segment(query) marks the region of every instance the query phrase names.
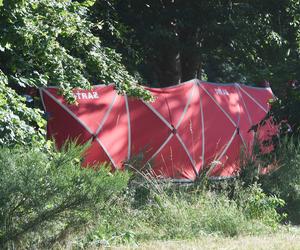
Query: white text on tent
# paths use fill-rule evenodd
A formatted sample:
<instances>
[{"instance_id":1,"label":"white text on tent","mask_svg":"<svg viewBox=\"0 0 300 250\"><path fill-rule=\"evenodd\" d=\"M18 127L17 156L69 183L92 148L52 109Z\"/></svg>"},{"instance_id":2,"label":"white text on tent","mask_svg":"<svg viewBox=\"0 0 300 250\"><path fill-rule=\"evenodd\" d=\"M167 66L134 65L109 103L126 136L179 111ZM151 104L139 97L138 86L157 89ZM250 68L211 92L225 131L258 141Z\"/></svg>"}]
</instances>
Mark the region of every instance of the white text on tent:
<instances>
[{"instance_id":1,"label":"white text on tent","mask_svg":"<svg viewBox=\"0 0 300 250\"><path fill-rule=\"evenodd\" d=\"M98 99L99 97L98 93L93 91L94 92L78 92L74 93L75 97L77 100L84 99Z\"/></svg>"}]
</instances>

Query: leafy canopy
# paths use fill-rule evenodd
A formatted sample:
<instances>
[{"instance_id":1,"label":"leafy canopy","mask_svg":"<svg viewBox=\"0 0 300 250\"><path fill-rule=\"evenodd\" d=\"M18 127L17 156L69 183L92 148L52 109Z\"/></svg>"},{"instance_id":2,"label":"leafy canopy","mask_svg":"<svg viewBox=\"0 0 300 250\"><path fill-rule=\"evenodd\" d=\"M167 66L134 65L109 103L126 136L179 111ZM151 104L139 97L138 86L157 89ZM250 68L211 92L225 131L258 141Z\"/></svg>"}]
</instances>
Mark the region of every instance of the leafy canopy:
<instances>
[{"instance_id":1,"label":"leafy canopy","mask_svg":"<svg viewBox=\"0 0 300 250\"><path fill-rule=\"evenodd\" d=\"M7 83L7 79L0 70L0 145L12 146L15 144L28 144L32 142L44 142L44 132L45 122L41 115L42 114L41 110L27 107L25 102L25 98L17 94L13 89L9 87ZM37 132L36 130L33 125L37 126Z\"/></svg>"},{"instance_id":2,"label":"leafy canopy","mask_svg":"<svg viewBox=\"0 0 300 250\"><path fill-rule=\"evenodd\" d=\"M40 87L52 85L60 87L64 96L71 102L76 101L71 91L74 88L89 88L94 84L115 82L118 93L150 100L152 96L140 86L134 83L135 79L127 71L125 67L121 62L121 56L112 49L103 46L100 39L92 34L92 30L98 27L88 20L88 7L92 5L94 1L85 1L81 4L67 0L2 0L0 4L0 145L11 146L15 144L27 144L33 139L42 142L43 128L45 124L41 111L27 107L25 100L20 94L24 92L24 87Z\"/></svg>"},{"instance_id":3,"label":"leafy canopy","mask_svg":"<svg viewBox=\"0 0 300 250\"><path fill-rule=\"evenodd\" d=\"M74 101L74 97L71 94L71 89L77 87L84 88L88 88L93 84L114 82L118 91L123 94L126 93L134 96L141 97L147 100L151 98L150 94L141 87L135 84L135 79L127 72L125 67L121 64L121 56L112 49L102 46L100 39L92 34L92 29L97 28L94 24L87 19L88 7L91 1L85 1L82 5L76 2L73 3L67 0L4 0L0 15L0 27L1 31L0 36L0 66L2 70L8 77L10 83L22 86L37 86L55 85L62 88L64 94L70 101Z\"/></svg>"}]
</instances>

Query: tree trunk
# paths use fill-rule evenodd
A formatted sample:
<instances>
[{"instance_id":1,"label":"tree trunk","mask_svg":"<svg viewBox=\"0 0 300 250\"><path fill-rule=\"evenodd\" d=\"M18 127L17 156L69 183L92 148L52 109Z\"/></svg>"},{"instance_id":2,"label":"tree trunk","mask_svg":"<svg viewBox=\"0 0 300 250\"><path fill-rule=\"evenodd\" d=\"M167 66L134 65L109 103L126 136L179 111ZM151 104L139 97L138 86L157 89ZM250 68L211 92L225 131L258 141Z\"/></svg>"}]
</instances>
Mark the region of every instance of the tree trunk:
<instances>
[{"instance_id":1,"label":"tree trunk","mask_svg":"<svg viewBox=\"0 0 300 250\"><path fill-rule=\"evenodd\" d=\"M197 36L197 32L193 30L185 29L180 32L179 36L180 46L180 52L181 58L180 56L181 68L181 80L182 82L190 80L195 78L199 78L200 76L201 65L200 58L200 54Z\"/></svg>"}]
</instances>

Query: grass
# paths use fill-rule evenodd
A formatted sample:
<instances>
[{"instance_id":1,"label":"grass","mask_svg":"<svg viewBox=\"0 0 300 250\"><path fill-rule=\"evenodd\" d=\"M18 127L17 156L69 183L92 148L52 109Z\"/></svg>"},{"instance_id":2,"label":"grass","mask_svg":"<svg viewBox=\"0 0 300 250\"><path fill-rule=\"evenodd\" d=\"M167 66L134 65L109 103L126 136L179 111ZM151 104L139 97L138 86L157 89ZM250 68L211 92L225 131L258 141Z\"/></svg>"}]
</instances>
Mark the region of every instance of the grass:
<instances>
[{"instance_id":1,"label":"grass","mask_svg":"<svg viewBox=\"0 0 300 250\"><path fill-rule=\"evenodd\" d=\"M153 241L142 244L137 247L133 246L124 246L114 247L111 249L143 249L145 250L150 249L154 249L158 250L163 249L201 249L220 250L218 249L227 250L259 250L257 249L266 250L264 249L273 250L283 250L281 249L290 250L296 250L300 249L300 230L293 230L289 231L285 229L282 231L277 233L265 235L245 236L240 236L231 238L227 237L213 236L203 236L199 238L193 240L185 241L184 240L178 241Z\"/></svg>"},{"instance_id":2,"label":"grass","mask_svg":"<svg viewBox=\"0 0 300 250\"><path fill-rule=\"evenodd\" d=\"M246 199L243 195L239 195L233 198L229 198L227 192L220 192L209 190L198 189L197 186L189 187L168 186L164 187L156 185L150 187L142 186L128 189L128 192L107 206L90 225L90 229L79 236L72 235L60 244L65 246L73 242L71 248L88 249L93 249L105 246L123 246L127 245L134 246L159 241L173 242L175 240L193 242L206 237L229 238L250 235L262 235L275 233L280 230L279 222L281 218L275 209L278 205L276 198L267 196L263 194L259 186L255 185L240 191L248 195Z\"/></svg>"}]
</instances>

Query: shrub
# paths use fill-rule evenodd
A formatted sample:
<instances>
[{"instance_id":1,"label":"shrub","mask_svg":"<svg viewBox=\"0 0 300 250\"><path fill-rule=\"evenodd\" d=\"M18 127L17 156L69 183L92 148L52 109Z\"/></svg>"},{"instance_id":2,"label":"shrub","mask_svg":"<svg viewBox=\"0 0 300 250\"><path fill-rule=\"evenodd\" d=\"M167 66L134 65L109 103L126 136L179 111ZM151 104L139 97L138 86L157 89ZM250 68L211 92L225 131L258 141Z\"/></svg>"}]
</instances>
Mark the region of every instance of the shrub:
<instances>
[{"instance_id":1,"label":"shrub","mask_svg":"<svg viewBox=\"0 0 300 250\"><path fill-rule=\"evenodd\" d=\"M245 216L249 219L259 220L264 224L271 227L276 228L280 222L284 219L285 215L278 212L278 209L283 207L285 205L285 201L279 198L275 195L267 195L263 190L259 184L256 183L244 189L239 191L237 200L239 205L242 209Z\"/></svg>"},{"instance_id":2,"label":"shrub","mask_svg":"<svg viewBox=\"0 0 300 250\"><path fill-rule=\"evenodd\" d=\"M285 211L288 215L288 218L293 222L300 223L300 167L300 150L299 139L297 139L288 135L285 135L278 140L274 151L270 154L262 154L259 150L255 151L254 156L244 161L241 173L239 177L245 186L253 185L253 183L259 183L261 188L265 194L260 194L261 195L269 194L270 197L277 197L285 201L285 205L283 209L281 208L281 212ZM272 201L276 203L282 203L281 201L276 199ZM263 169L264 174L260 174Z\"/></svg>"},{"instance_id":3,"label":"shrub","mask_svg":"<svg viewBox=\"0 0 300 250\"><path fill-rule=\"evenodd\" d=\"M33 242L33 239L40 241L52 239L59 236L61 232L75 224L81 224L92 216L112 198L126 187L128 180L128 175L124 172L117 172L111 173L108 167L103 166L96 166L92 168L80 168L80 159L84 149L73 144L69 144L61 151L49 150L25 147L2 148L0 150L0 243L2 247L12 242L23 240L23 245L26 241L24 236L37 233L39 237L29 237L26 244L32 245L41 243Z\"/></svg>"},{"instance_id":4,"label":"shrub","mask_svg":"<svg viewBox=\"0 0 300 250\"><path fill-rule=\"evenodd\" d=\"M274 159L276 159L276 164L274 167L277 169L266 175L261 177L262 187L269 193L274 194L281 198L285 200L287 204L286 208L291 219L295 222L300 223L300 160L300 148L299 139L285 137L281 141L274 153Z\"/></svg>"}]
</instances>

